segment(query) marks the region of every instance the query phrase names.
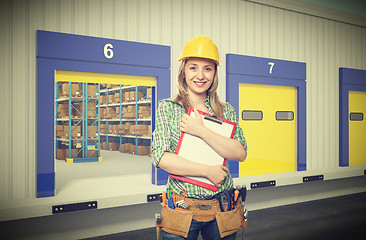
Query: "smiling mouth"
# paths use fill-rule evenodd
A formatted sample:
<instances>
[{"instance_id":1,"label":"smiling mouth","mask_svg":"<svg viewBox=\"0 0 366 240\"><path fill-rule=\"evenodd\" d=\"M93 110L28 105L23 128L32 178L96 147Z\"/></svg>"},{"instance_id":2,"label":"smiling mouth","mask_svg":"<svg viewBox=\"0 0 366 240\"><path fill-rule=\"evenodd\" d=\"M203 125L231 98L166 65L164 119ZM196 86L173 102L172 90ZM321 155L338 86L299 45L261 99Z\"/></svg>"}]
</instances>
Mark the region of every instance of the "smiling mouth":
<instances>
[{"instance_id":1,"label":"smiling mouth","mask_svg":"<svg viewBox=\"0 0 366 240\"><path fill-rule=\"evenodd\" d=\"M194 83L198 86L202 86L206 84L206 82L204 82L194 81Z\"/></svg>"}]
</instances>

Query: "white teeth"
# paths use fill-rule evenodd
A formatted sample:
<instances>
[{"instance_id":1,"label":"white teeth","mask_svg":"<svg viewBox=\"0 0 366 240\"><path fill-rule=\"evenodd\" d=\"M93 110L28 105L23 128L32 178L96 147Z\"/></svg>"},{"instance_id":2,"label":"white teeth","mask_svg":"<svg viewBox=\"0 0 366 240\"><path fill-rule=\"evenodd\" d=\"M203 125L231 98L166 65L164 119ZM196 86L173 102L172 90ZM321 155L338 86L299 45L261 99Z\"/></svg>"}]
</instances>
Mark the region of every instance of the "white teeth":
<instances>
[{"instance_id":1,"label":"white teeth","mask_svg":"<svg viewBox=\"0 0 366 240\"><path fill-rule=\"evenodd\" d=\"M205 82L195 82L195 84L201 86L205 84Z\"/></svg>"}]
</instances>

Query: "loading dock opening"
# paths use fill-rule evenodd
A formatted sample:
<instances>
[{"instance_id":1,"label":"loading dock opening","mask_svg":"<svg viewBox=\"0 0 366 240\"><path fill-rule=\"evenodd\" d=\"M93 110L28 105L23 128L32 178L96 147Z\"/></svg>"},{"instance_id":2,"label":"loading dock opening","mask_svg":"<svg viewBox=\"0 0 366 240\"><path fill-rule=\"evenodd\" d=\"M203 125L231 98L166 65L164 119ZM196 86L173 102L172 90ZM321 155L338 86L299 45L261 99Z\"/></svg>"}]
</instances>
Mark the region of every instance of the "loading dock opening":
<instances>
[{"instance_id":1,"label":"loading dock opening","mask_svg":"<svg viewBox=\"0 0 366 240\"><path fill-rule=\"evenodd\" d=\"M158 45L133 42L118 40L51 32L45 31L37 31L37 97L36 104L37 120L36 155L37 187L36 194L38 198L43 197L55 196L55 160L54 135L55 131L54 127L55 119L55 71L58 70L82 72L90 72L104 74L120 74L132 76L140 76L153 77L156 81L156 102L170 96L170 47ZM156 184L159 170L152 168L151 173L149 177L138 175L128 179L120 176L121 180L113 181L119 183L129 181L139 182L139 178L146 182L146 178L150 180L150 184ZM104 190L111 192L117 186L113 186L113 184ZM101 196L105 196L105 192L101 191L95 195ZM85 185L83 181L79 182L81 190ZM103 180L99 180L97 184L102 184ZM152 120L152 130L155 128ZM64 200L70 201L73 199L66 199Z\"/></svg>"}]
</instances>

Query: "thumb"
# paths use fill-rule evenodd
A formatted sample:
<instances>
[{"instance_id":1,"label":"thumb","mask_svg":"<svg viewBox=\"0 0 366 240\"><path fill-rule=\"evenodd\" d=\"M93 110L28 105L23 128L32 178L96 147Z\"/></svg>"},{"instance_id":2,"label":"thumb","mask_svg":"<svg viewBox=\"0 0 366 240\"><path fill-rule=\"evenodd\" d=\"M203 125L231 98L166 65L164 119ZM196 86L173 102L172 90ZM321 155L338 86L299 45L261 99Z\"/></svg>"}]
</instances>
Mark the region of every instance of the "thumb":
<instances>
[{"instance_id":1,"label":"thumb","mask_svg":"<svg viewBox=\"0 0 366 240\"><path fill-rule=\"evenodd\" d=\"M197 118L200 118L201 117L198 111L197 107L194 107L194 112Z\"/></svg>"},{"instance_id":2,"label":"thumb","mask_svg":"<svg viewBox=\"0 0 366 240\"><path fill-rule=\"evenodd\" d=\"M222 169L226 172L230 172L228 168L226 166L222 165Z\"/></svg>"}]
</instances>

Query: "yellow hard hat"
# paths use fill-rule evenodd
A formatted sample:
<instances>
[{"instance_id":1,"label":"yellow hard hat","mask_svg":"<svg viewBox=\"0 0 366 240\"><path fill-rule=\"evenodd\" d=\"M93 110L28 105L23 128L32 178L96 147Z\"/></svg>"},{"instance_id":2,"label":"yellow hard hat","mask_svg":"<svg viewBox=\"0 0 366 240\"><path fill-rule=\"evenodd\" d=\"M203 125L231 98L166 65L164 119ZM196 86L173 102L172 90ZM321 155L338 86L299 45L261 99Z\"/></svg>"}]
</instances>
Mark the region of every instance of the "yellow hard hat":
<instances>
[{"instance_id":1,"label":"yellow hard hat","mask_svg":"<svg viewBox=\"0 0 366 240\"><path fill-rule=\"evenodd\" d=\"M196 57L210 59L216 62L217 65L220 65L219 58L219 54L218 49L214 42L208 37L204 36L198 36L189 40L185 45L180 56L179 61L191 57Z\"/></svg>"}]
</instances>

